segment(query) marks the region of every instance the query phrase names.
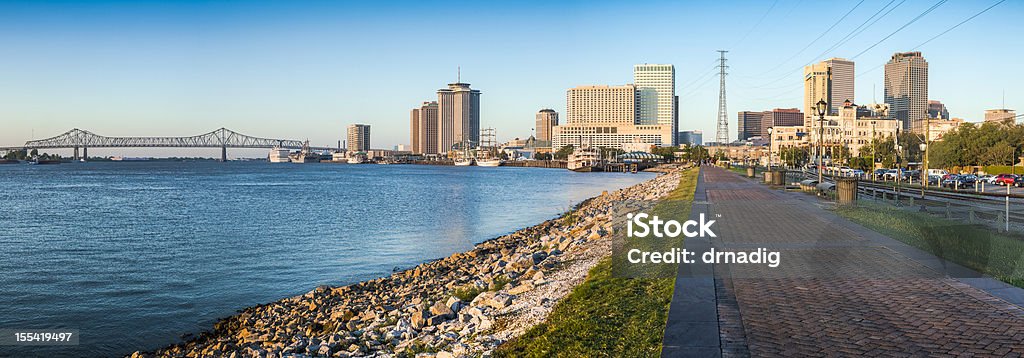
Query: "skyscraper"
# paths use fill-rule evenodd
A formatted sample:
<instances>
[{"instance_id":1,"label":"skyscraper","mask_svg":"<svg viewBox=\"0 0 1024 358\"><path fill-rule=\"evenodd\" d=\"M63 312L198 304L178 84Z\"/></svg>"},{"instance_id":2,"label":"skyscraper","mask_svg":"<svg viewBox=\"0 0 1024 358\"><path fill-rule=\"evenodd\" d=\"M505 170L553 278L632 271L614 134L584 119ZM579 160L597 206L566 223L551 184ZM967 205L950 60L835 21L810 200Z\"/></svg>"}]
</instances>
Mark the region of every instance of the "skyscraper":
<instances>
[{"instance_id":1,"label":"skyscraper","mask_svg":"<svg viewBox=\"0 0 1024 358\"><path fill-rule=\"evenodd\" d=\"M676 114L675 77L674 66L670 64L639 64L634 66L634 84L639 95L639 103L637 125L658 125L671 130L673 141L672 145L677 145L675 135L678 129L678 122Z\"/></svg>"},{"instance_id":2,"label":"skyscraper","mask_svg":"<svg viewBox=\"0 0 1024 358\"><path fill-rule=\"evenodd\" d=\"M804 105L803 112L807 118L804 125L810 127L809 121L811 116L815 115L815 104L822 99L829 103L829 114L836 114L847 100L854 102L855 85L854 87L855 69L854 61L838 58L831 58L824 61L804 67Z\"/></svg>"},{"instance_id":3,"label":"skyscraper","mask_svg":"<svg viewBox=\"0 0 1024 358\"><path fill-rule=\"evenodd\" d=\"M769 136L767 128L772 127L778 127L801 126L804 122L804 114L800 112L800 110L795 108L785 109L776 108L770 111L766 111L761 119L761 123L760 132L762 137L766 138Z\"/></svg>"},{"instance_id":4,"label":"skyscraper","mask_svg":"<svg viewBox=\"0 0 1024 358\"><path fill-rule=\"evenodd\" d=\"M437 116L438 110L438 106L437 102L423 102L422 107L411 109L411 136L412 152L418 154L438 154L438 149L437 143L438 137L438 120Z\"/></svg>"},{"instance_id":5,"label":"skyscraper","mask_svg":"<svg viewBox=\"0 0 1024 358\"><path fill-rule=\"evenodd\" d=\"M551 145L552 133L552 128L558 125L558 113L551 109L541 109L536 115L536 127L538 146L546 147Z\"/></svg>"},{"instance_id":6,"label":"skyscraper","mask_svg":"<svg viewBox=\"0 0 1024 358\"><path fill-rule=\"evenodd\" d=\"M355 152L366 151L370 151L370 126L365 124L353 124L348 126L347 131L347 150Z\"/></svg>"},{"instance_id":7,"label":"skyscraper","mask_svg":"<svg viewBox=\"0 0 1024 358\"><path fill-rule=\"evenodd\" d=\"M595 147L620 148L626 143L642 143L665 146L675 141L676 133L671 133L667 127L659 124L645 125L638 124L639 93L634 85L612 86L599 85L595 86L578 86L567 91L566 116L566 123L552 127L552 146L557 149L567 145L580 146L583 142Z\"/></svg>"},{"instance_id":8,"label":"skyscraper","mask_svg":"<svg viewBox=\"0 0 1024 358\"><path fill-rule=\"evenodd\" d=\"M919 52L904 52L894 54L885 66L884 85L885 103L890 105L890 117L902 121L904 129L909 129L914 133L923 133L923 127L919 121L928 117L928 64Z\"/></svg>"},{"instance_id":9,"label":"skyscraper","mask_svg":"<svg viewBox=\"0 0 1024 358\"><path fill-rule=\"evenodd\" d=\"M474 146L479 144L480 124L480 96L481 92L470 88L470 84L458 82L449 84L447 88L438 90L438 133L437 148L439 153L447 153L456 144Z\"/></svg>"},{"instance_id":10,"label":"skyscraper","mask_svg":"<svg viewBox=\"0 0 1024 358\"><path fill-rule=\"evenodd\" d=\"M762 129L762 118L765 116L766 112L740 111L742 112L738 112L737 123L737 140L742 141L752 137L764 136L761 131Z\"/></svg>"},{"instance_id":11,"label":"skyscraper","mask_svg":"<svg viewBox=\"0 0 1024 358\"><path fill-rule=\"evenodd\" d=\"M939 101L935 100L928 100L928 117L931 118L951 119L948 110L944 104Z\"/></svg>"}]
</instances>

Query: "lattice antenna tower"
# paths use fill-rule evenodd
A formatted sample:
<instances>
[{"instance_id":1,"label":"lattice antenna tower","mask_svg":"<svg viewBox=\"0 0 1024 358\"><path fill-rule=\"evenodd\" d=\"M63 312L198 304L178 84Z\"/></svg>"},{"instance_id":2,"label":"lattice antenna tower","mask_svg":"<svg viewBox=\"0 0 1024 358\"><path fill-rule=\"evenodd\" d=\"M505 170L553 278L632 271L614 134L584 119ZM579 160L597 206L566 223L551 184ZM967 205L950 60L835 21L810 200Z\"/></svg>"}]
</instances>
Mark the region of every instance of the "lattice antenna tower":
<instances>
[{"instance_id":1,"label":"lattice antenna tower","mask_svg":"<svg viewBox=\"0 0 1024 358\"><path fill-rule=\"evenodd\" d=\"M729 143L728 126L728 116L726 100L726 84L725 80L727 73L726 71L728 67L726 64L727 58L726 60L725 54L729 51L723 50L717 50L720 54L720 63L718 67L720 71L720 91L718 117L717 124L716 141L721 145Z\"/></svg>"}]
</instances>

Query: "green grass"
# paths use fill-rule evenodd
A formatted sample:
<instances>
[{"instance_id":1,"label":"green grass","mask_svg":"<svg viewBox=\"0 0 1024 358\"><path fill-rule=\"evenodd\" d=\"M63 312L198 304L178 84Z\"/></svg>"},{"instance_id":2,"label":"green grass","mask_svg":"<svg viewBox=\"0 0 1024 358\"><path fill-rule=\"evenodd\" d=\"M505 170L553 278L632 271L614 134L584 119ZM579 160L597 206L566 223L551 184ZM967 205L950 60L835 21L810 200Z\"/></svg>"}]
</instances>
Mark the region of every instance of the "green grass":
<instances>
[{"instance_id":1,"label":"green grass","mask_svg":"<svg viewBox=\"0 0 1024 358\"><path fill-rule=\"evenodd\" d=\"M837 209L837 214L878 232L947 260L951 261L1018 287L1024 287L1024 242L1020 238L994 232L982 226L962 224L935 217L922 213L910 212L890 207L869 204Z\"/></svg>"},{"instance_id":2,"label":"green grass","mask_svg":"<svg viewBox=\"0 0 1024 358\"><path fill-rule=\"evenodd\" d=\"M606 258L599 262L589 273L586 280L555 306L545 322L533 327L522 336L503 345L495 352L495 357L650 357L659 355L670 303L674 288L674 277L658 278L627 278L613 274L612 259ZM686 219L689 214L698 172L696 168L685 172L678 188L656 204L652 212L660 216Z\"/></svg>"}]
</instances>

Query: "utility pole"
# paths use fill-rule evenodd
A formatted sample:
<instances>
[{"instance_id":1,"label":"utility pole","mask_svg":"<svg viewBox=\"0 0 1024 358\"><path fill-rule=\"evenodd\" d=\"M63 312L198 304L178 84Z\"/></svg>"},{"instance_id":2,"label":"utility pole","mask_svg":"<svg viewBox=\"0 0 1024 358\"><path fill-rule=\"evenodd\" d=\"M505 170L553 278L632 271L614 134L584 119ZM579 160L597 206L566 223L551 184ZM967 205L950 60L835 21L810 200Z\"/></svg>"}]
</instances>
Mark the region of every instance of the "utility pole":
<instances>
[{"instance_id":1,"label":"utility pole","mask_svg":"<svg viewBox=\"0 0 1024 358\"><path fill-rule=\"evenodd\" d=\"M720 92L718 116L716 139L720 145L728 145L728 116L726 102L726 87L725 77L727 74L726 70L727 68L725 54L729 51L723 50L717 50L720 54L720 63L718 67L720 70Z\"/></svg>"}]
</instances>

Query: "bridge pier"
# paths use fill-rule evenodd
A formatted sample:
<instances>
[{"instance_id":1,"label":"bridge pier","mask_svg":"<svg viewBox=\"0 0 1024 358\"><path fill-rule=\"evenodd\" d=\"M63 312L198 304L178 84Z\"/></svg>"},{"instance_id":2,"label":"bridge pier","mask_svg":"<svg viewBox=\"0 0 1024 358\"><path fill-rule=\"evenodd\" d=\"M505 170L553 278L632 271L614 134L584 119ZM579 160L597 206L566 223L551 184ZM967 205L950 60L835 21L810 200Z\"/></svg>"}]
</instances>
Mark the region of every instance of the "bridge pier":
<instances>
[{"instance_id":1,"label":"bridge pier","mask_svg":"<svg viewBox=\"0 0 1024 358\"><path fill-rule=\"evenodd\" d=\"M79 147L75 146L77 147L74 147L74 151L73 160L77 161L80 159L79 156Z\"/></svg>"},{"instance_id":2,"label":"bridge pier","mask_svg":"<svg viewBox=\"0 0 1024 358\"><path fill-rule=\"evenodd\" d=\"M226 146L222 146L222 153L221 160L222 162L226 162L227 160L227 150Z\"/></svg>"},{"instance_id":3,"label":"bridge pier","mask_svg":"<svg viewBox=\"0 0 1024 358\"><path fill-rule=\"evenodd\" d=\"M82 159L86 159L87 161L88 155L88 151L87 147L83 146L82 149Z\"/></svg>"}]
</instances>

